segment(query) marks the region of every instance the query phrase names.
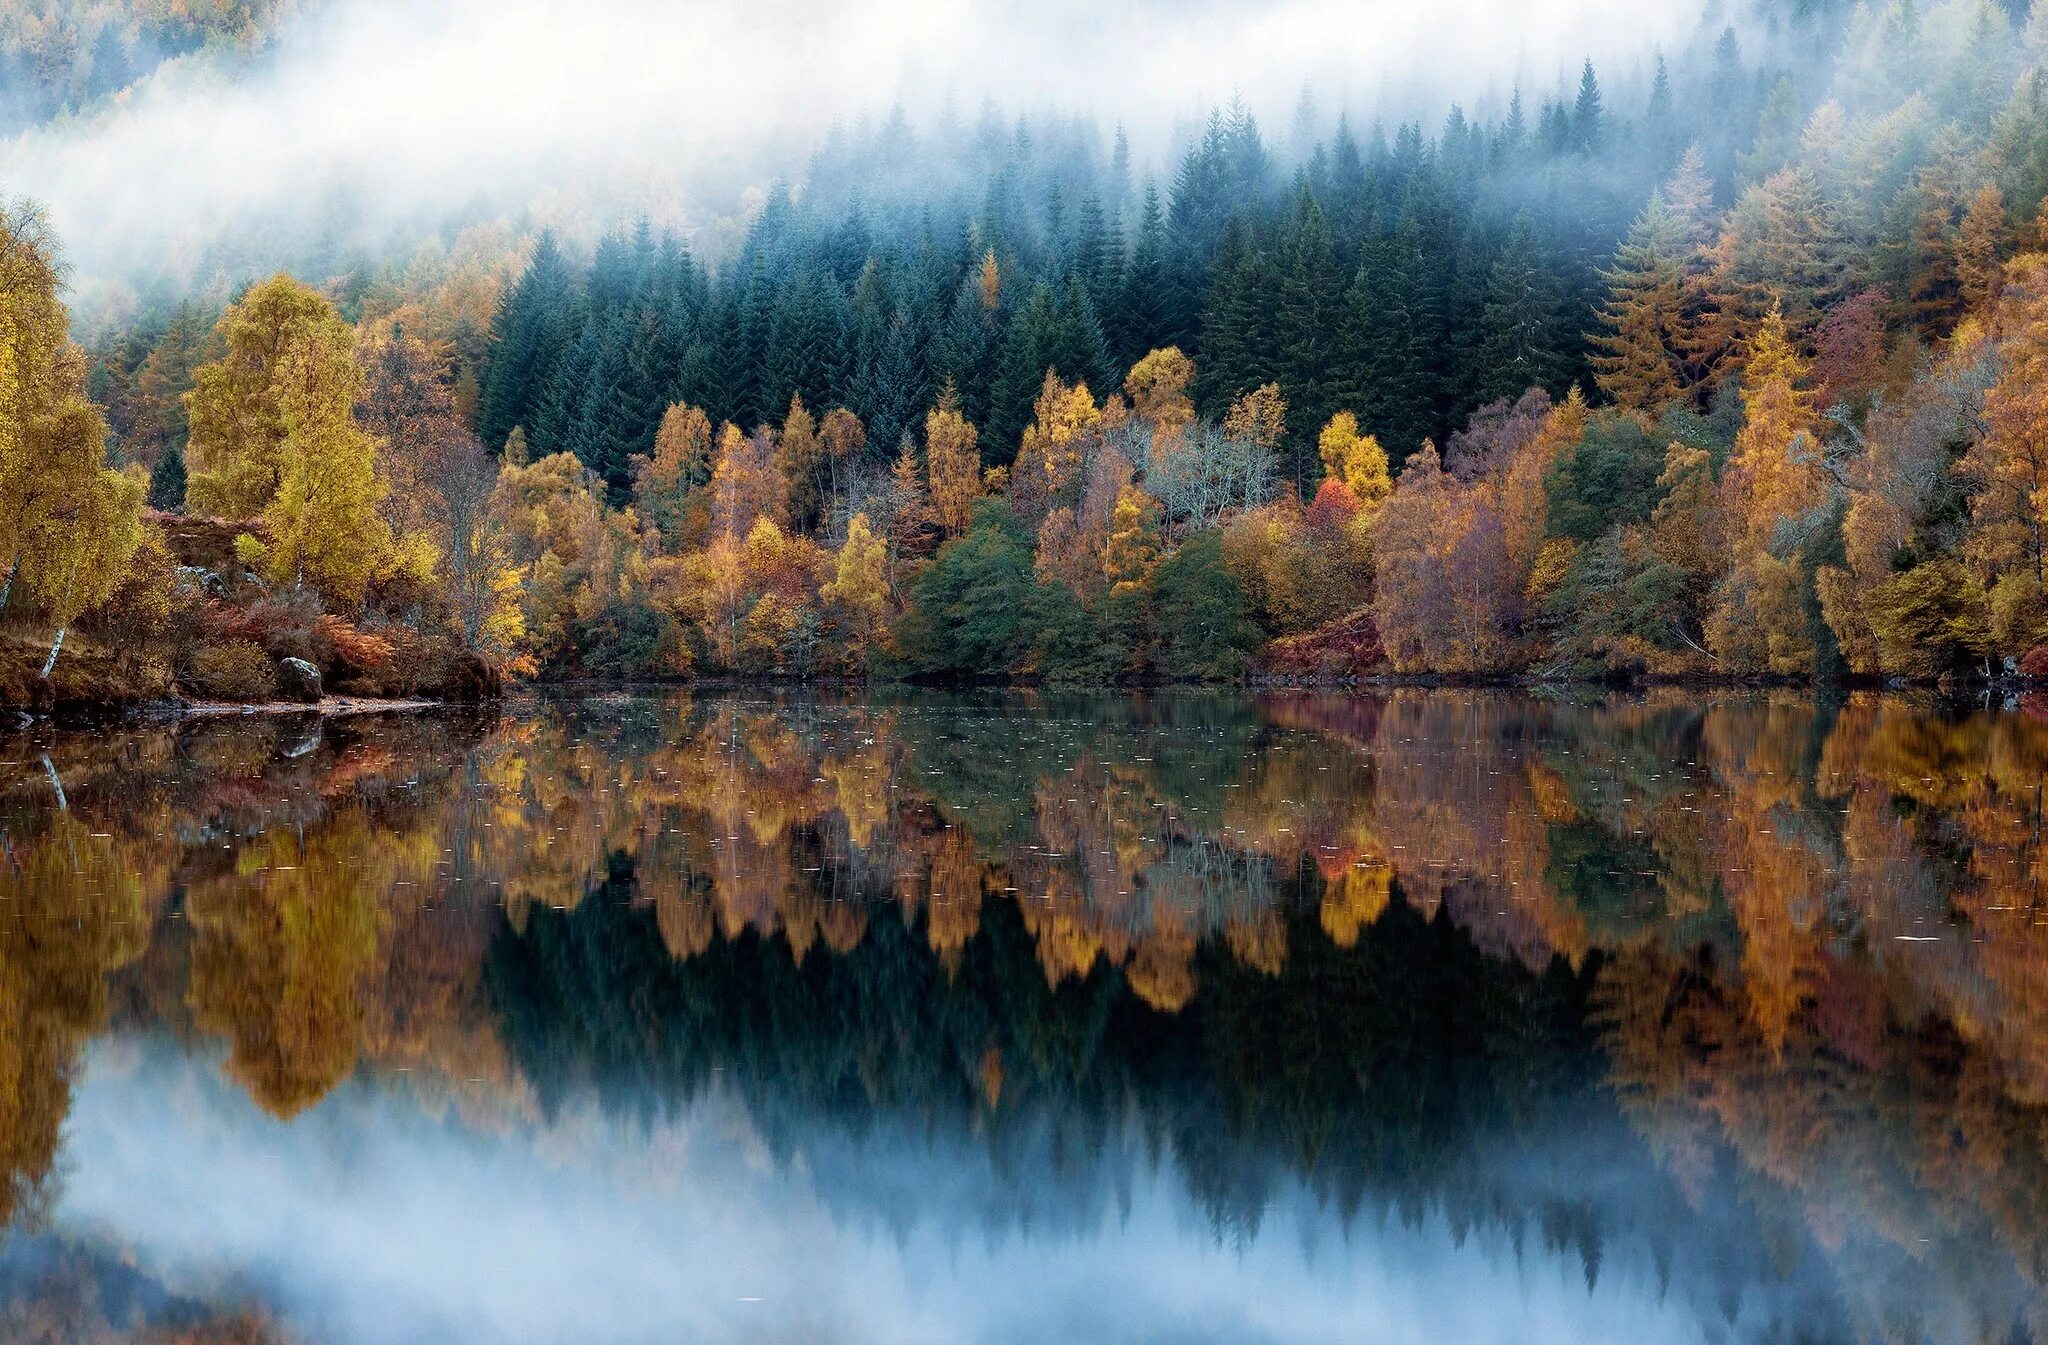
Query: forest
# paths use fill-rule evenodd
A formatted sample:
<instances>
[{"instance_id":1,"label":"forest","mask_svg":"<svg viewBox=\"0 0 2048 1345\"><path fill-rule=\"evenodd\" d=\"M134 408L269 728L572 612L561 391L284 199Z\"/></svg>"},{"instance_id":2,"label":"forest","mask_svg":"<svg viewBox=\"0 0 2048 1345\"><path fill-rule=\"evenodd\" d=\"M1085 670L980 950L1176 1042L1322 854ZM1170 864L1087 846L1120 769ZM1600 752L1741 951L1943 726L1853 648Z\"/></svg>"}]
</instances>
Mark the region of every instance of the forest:
<instances>
[{"instance_id":1,"label":"forest","mask_svg":"<svg viewBox=\"0 0 2048 1345\"><path fill-rule=\"evenodd\" d=\"M1085 114L874 121L831 131L804 167L765 190L736 249L720 250L638 218L563 232L492 216L401 255L308 254L294 272L158 288L72 342L61 241L26 201L0 219L0 513L15 521L0 592L0 701L488 693L511 679L892 678L1103 683L1268 678L1962 679L2048 676L2048 217L2048 8L1986 0L1758 0L1710 7L1693 37L1606 84L1591 61L1556 88L1520 90L1482 118L1453 105L1436 129L1326 117L1306 89L1293 127L1274 135L1239 102L1222 108L1157 172ZM91 102L98 49L121 71L183 43L256 44L276 6L230 6L146 31L87 5L71 24L0 33L8 61L60 44L30 118Z\"/></svg>"}]
</instances>

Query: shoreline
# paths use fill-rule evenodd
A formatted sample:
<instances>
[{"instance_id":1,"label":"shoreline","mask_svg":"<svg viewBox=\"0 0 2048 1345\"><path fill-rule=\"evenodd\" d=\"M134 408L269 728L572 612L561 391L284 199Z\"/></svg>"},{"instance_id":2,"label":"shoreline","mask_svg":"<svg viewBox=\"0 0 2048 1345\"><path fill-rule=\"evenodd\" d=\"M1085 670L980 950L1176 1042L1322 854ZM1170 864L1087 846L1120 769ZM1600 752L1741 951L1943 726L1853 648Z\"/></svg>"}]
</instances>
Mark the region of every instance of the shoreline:
<instances>
[{"instance_id":1,"label":"shoreline","mask_svg":"<svg viewBox=\"0 0 2048 1345\"><path fill-rule=\"evenodd\" d=\"M1325 678L1253 676L1230 682L1160 681L1071 684L1024 680L950 681L867 679L708 678L701 680L621 679L573 679L518 684L479 700L396 697L326 696L315 702L283 701L245 702L173 699L63 703L40 711L0 704L0 724L23 728L42 722L77 727L108 723L157 724L256 716L315 716L324 719L490 705L557 696L625 695L688 692L718 695L750 691L841 691L882 687L944 691L1007 691L1094 695L1233 690L1251 694L1358 694L1399 689L1635 694L1661 689L1713 692L1783 690L1826 696L1865 691L1985 700L2048 691L2048 681L2015 677L1967 680L1722 678L1710 677L1552 677L1511 673L1484 677L1389 673Z\"/></svg>"}]
</instances>

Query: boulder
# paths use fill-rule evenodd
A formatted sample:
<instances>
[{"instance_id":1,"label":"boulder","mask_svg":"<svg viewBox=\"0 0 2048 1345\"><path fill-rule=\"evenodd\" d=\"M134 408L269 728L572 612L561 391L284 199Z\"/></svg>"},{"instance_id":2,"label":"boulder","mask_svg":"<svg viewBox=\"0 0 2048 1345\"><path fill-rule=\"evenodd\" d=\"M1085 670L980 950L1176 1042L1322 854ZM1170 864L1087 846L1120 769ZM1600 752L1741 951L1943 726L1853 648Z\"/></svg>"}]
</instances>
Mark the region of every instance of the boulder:
<instances>
[{"instance_id":1,"label":"boulder","mask_svg":"<svg viewBox=\"0 0 2048 1345\"><path fill-rule=\"evenodd\" d=\"M218 573L200 566L180 566L177 571L179 583L197 588L209 597L220 597L224 591L223 580Z\"/></svg>"},{"instance_id":2,"label":"boulder","mask_svg":"<svg viewBox=\"0 0 2048 1345\"><path fill-rule=\"evenodd\" d=\"M280 696L285 699L309 703L318 702L323 694L321 672L311 662L295 657L287 657L279 661L277 678Z\"/></svg>"}]
</instances>

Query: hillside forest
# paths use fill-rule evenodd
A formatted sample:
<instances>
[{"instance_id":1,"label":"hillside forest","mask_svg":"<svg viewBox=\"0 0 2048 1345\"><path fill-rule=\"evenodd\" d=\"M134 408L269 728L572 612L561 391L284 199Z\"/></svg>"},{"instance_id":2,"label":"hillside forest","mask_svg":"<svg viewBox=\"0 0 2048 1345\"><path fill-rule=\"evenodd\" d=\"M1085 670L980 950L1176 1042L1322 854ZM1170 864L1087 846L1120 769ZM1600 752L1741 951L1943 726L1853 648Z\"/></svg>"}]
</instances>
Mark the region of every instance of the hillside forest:
<instances>
[{"instance_id":1,"label":"hillside forest","mask_svg":"<svg viewBox=\"0 0 2048 1345\"><path fill-rule=\"evenodd\" d=\"M1325 119L1306 90L1294 126L1276 135L1240 104L1223 107L1156 172L1086 115L979 116L921 128L901 114L830 133L801 172L764 193L738 248L715 254L643 219L592 221L587 235L509 216L470 220L400 256L305 249L287 272L157 287L73 341L62 244L33 203L8 204L0 228L0 701L271 697L322 686L370 694L483 695L510 679L859 676L1084 683L1360 676L1943 679L2048 675L2048 7L1984 0L1756 0L1609 84L1593 66L1478 117L1454 105L1435 127ZM0 59L47 75L17 119L59 115L96 92L93 51L137 63L172 37L87 5L73 24L0 30ZM240 7L172 38L258 43L271 7ZM61 38L72 64L31 59Z\"/></svg>"}]
</instances>

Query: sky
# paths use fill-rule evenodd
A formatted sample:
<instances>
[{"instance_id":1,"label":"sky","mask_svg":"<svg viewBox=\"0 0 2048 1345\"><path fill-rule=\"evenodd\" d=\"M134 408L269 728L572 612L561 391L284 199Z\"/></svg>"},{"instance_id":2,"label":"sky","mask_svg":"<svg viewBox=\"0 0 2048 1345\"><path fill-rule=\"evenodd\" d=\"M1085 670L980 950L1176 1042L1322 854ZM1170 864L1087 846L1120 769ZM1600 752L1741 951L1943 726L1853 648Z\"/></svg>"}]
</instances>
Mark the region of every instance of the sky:
<instances>
[{"instance_id":1,"label":"sky","mask_svg":"<svg viewBox=\"0 0 2048 1345\"><path fill-rule=\"evenodd\" d=\"M949 106L971 119L989 98L1006 110L1081 109L1128 126L1142 161L1157 167L1182 130L1237 95L1282 139L1304 85L1323 108L1440 117L1454 97L1474 111L1517 83L1544 93L1573 81L1587 54L1617 72L1682 36L1698 18L1691 5L1618 0L996 0L696 0L681 6L646 0L328 0L291 21L258 58L236 64L196 56L170 62L98 114L0 140L0 193L43 201L82 279L146 271L185 275L224 238L253 266L308 230L345 231L366 242L416 235L463 211L509 212L555 224L566 214L641 213L686 231L732 222L778 177L796 178L826 128L901 107L927 125Z\"/></svg>"}]
</instances>

